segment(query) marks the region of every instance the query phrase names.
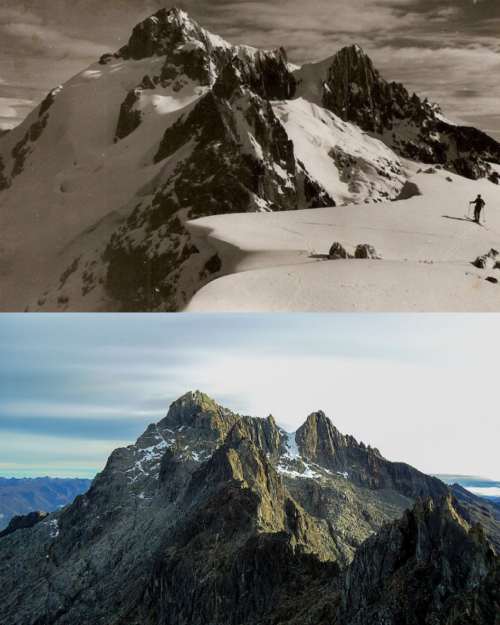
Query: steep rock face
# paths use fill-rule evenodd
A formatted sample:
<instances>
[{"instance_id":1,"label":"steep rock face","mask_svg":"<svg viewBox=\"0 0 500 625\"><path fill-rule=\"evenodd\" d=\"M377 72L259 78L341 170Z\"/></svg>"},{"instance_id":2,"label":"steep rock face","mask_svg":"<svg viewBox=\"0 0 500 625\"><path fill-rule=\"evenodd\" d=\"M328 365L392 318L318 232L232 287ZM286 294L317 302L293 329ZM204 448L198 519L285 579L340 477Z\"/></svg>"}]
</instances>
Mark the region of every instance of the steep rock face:
<instances>
[{"instance_id":1,"label":"steep rock face","mask_svg":"<svg viewBox=\"0 0 500 625\"><path fill-rule=\"evenodd\" d=\"M168 68L175 66L179 67L188 77L197 78L201 75L195 70L200 70L198 61L204 54L213 52L214 50L223 51L232 47L223 40L209 33L183 11L176 8L160 10L140 23L134 28L127 44L118 51L117 56L126 59L140 60L150 57L166 57L166 65L164 69L164 74L168 74Z\"/></svg>"},{"instance_id":2,"label":"steep rock face","mask_svg":"<svg viewBox=\"0 0 500 625\"><path fill-rule=\"evenodd\" d=\"M329 68L324 86L323 105L337 114L346 121L352 121L364 129L379 134L391 128L395 119L408 117L423 123L432 113L431 107L427 102L423 102L416 96L411 97L403 85L396 83L388 83L382 79L370 59L359 46L354 45L342 49L335 55Z\"/></svg>"},{"instance_id":3,"label":"steep rock face","mask_svg":"<svg viewBox=\"0 0 500 625\"><path fill-rule=\"evenodd\" d=\"M495 624L500 605L498 560L479 527L470 527L455 510L452 500L449 496L438 502L430 500L417 503L414 509L405 513L401 521L385 527L359 549L345 577L342 615L338 622L347 625L395 624L422 625L437 623L448 625L466 623L481 625Z\"/></svg>"},{"instance_id":4,"label":"steep rock face","mask_svg":"<svg viewBox=\"0 0 500 625\"><path fill-rule=\"evenodd\" d=\"M144 76L141 84L129 92L121 107L116 136L117 140L125 138L141 124L143 114L141 110L141 98L158 96L170 89L173 94L179 94L193 86L207 89L213 86L222 71L236 64L244 80L254 92L266 99L284 99L293 95L296 81L288 69L286 53L283 48L273 51L258 50L241 46L233 46L202 28L185 13L177 9L160 11L135 27L128 44L118 52L117 56L126 59L142 59L150 57L164 58L164 64L149 75ZM230 95L234 88L226 77L226 88Z\"/></svg>"},{"instance_id":5,"label":"steep rock face","mask_svg":"<svg viewBox=\"0 0 500 625\"><path fill-rule=\"evenodd\" d=\"M414 94L410 95L402 84L394 82L389 83L382 78L370 59L358 45L342 48L329 62L318 63L316 71L311 71L310 66L295 73L300 93L313 94L323 106L345 120L355 123L363 129L381 138L384 142L404 157L428 163L439 163L461 175L474 179L487 176L492 172L488 162L500 163L500 145L484 133L473 128L453 125L444 120L436 106Z\"/></svg>"},{"instance_id":6,"label":"steep rock face","mask_svg":"<svg viewBox=\"0 0 500 625\"><path fill-rule=\"evenodd\" d=\"M443 483L436 479L425 475L413 468L402 463L393 463L384 459L378 450L357 442L353 437L341 434L324 413L320 411L309 416L304 424L296 433L296 438L301 454L308 460L321 465L336 472L343 472L359 484L373 488L392 488L411 498L443 495L448 491Z\"/></svg>"},{"instance_id":7,"label":"steep rock face","mask_svg":"<svg viewBox=\"0 0 500 625\"><path fill-rule=\"evenodd\" d=\"M271 105L249 86L254 83L263 94L281 87L275 81L277 63L285 70L284 61L259 55L256 65L236 59L222 71L212 90L166 130L154 159L155 163L165 162L166 180L156 191L151 202L142 202L132 211L125 224L113 234L103 255L104 260L108 263L105 284L107 291L126 310L178 309L207 278L212 278L213 257L200 253L184 226L186 220L213 214L266 210L284 210L313 205L328 205L334 202L295 161L293 145L274 113Z\"/></svg>"},{"instance_id":8,"label":"steep rock face","mask_svg":"<svg viewBox=\"0 0 500 625\"><path fill-rule=\"evenodd\" d=\"M277 597L291 575L287 570L295 562L304 567L306 553L315 554L320 560L331 560L334 556L331 541L308 515L291 499L265 454L245 437L245 428L237 424L231 431L225 442L203 466L193 475L185 497L189 511L184 523L162 546L146 594L146 606L140 607L137 619L153 619L147 622L195 623L218 622L236 624L244 622L258 622L274 610ZM202 586L196 582L203 578Z\"/></svg>"}]
</instances>

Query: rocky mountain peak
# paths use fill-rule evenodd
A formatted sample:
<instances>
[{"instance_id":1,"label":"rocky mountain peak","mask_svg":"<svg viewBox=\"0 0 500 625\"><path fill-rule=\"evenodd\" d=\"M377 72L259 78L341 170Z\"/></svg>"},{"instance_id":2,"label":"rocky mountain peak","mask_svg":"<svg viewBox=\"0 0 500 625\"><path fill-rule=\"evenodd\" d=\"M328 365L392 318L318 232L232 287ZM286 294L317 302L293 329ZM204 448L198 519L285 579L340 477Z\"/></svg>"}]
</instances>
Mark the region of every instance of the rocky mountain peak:
<instances>
[{"instance_id":1,"label":"rocky mountain peak","mask_svg":"<svg viewBox=\"0 0 500 625\"><path fill-rule=\"evenodd\" d=\"M265 100L290 99L295 94L296 81L289 69L286 51L282 48L270 51L262 50L235 50L235 55L230 62L224 66L214 87L214 92L220 97L229 98L237 88L245 87Z\"/></svg>"},{"instance_id":2,"label":"rocky mountain peak","mask_svg":"<svg viewBox=\"0 0 500 625\"><path fill-rule=\"evenodd\" d=\"M174 429L192 428L210 438L222 439L226 437L229 432L238 420L239 416L220 406L206 394L199 391L190 391L172 403L166 416L158 425L161 429L167 427Z\"/></svg>"},{"instance_id":3,"label":"rocky mountain peak","mask_svg":"<svg viewBox=\"0 0 500 625\"><path fill-rule=\"evenodd\" d=\"M322 105L345 121L354 123L366 131L375 134L390 147L404 157L428 163L439 163L461 175L474 179L488 175L491 170L489 162L500 162L500 144L481 132L473 128L454 125L442 120L440 108L426 98L420 98L416 93L410 94L402 83L386 81L375 67L371 59L357 44L340 49L330 60L328 65L318 64L321 70L319 91ZM307 93L318 93L318 85L306 84L300 88ZM314 83L319 78L314 74L305 74L301 79Z\"/></svg>"},{"instance_id":4,"label":"rocky mountain peak","mask_svg":"<svg viewBox=\"0 0 500 625\"><path fill-rule=\"evenodd\" d=\"M450 494L440 499L418 500L413 509L406 511L401 520L385 526L379 533L366 541L357 552L345 578L343 600L344 613L339 623L353 625L383 622L389 625L414 622L425 624L436 622L446 624L459 623L458 614L467 614L467 623L493 623L495 611L498 606L498 563L493 550L479 527L470 527L457 510ZM409 590L401 594L402 587Z\"/></svg>"},{"instance_id":5,"label":"rocky mountain peak","mask_svg":"<svg viewBox=\"0 0 500 625\"><path fill-rule=\"evenodd\" d=\"M335 65L339 65L343 66L347 69L354 68L362 64L375 75L378 76L378 72L374 67L372 61L368 55L360 45L356 43L348 46L345 46L335 53L331 60L332 62L331 66Z\"/></svg>"},{"instance_id":6,"label":"rocky mountain peak","mask_svg":"<svg viewBox=\"0 0 500 625\"><path fill-rule=\"evenodd\" d=\"M499 585L494 553L473 514L463 518L466 501L456 506L445 485L405 465L392 463L340 433L322 411L312 413L294 436L278 428L272 416L262 419L240 416L224 408L204 393L191 391L174 402L164 420L150 426L136 444L115 451L86 494L77 498L72 505L0 538L0 618L2 625L95 624L219 623L255 625L262 623L356 625L435 625L460 625L466 621L447 616L467 614L467 625L493 624ZM325 454L326 467L301 460L305 453ZM431 493L435 501L419 500L412 510L405 512L422 493ZM346 473L332 470L336 466L350 467Z\"/></svg>"},{"instance_id":7,"label":"rocky mountain peak","mask_svg":"<svg viewBox=\"0 0 500 625\"><path fill-rule=\"evenodd\" d=\"M200 26L183 11L177 8L161 9L135 26L133 30L127 45L120 49L119 54L124 58L130 58L135 60L155 56L161 56L169 53L174 45L178 45L190 38L200 38L203 32Z\"/></svg>"},{"instance_id":8,"label":"rocky mountain peak","mask_svg":"<svg viewBox=\"0 0 500 625\"><path fill-rule=\"evenodd\" d=\"M327 467L331 466L334 457L340 449L344 448L355 441L349 437L342 435L333 424L323 411L318 411L309 415L304 424L296 431L296 441L302 455L307 459Z\"/></svg>"}]
</instances>

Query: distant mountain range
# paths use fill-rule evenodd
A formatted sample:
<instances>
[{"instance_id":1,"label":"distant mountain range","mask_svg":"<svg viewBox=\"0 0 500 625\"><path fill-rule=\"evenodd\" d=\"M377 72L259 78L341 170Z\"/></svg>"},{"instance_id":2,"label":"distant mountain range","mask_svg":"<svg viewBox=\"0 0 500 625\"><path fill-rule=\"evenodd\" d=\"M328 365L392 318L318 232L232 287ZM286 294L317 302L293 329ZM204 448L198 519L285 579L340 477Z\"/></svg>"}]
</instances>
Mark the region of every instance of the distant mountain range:
<instances>
[{"instance_id":1,"label":"distant mountain range","mask_svg":"<svg viewBox=\"0 0 500 625\"><path fill-rule=\"evenodd\" d=\"M7 526L9 522L14 516L25 515L34 511L52 512L72 502L76 496L88 490L91 481L87 479L72 478L68 479L44 477L38 478L20 478L22 479L0 477L0 530Z\"/></svg>"},{"instance_id":2,"label":"distant mountain range","mask_svg":"<svg viewBox=\"0 0 500 625\"><path fill-rule=\"evenodd\" d=\"M190 392L173 403L164 419L149 426L134 444L115 450L87 493L78 497L72 505L47 517L32 515L0 539L0 622L4 625L188 625L436 625L495 625L499 604L500 510L458 486L452 489L438 479L424 474L406 464L387 461L375 448L339 431L322 411L312 413L294 434L282 430L272 416L262 419L238 415L200 392Z\"/></svg>"},{"instance_id":3,"label":"distant mountain range","mask_svg":"<svg viewBox=\"0 0 500 625\"><path fill-rule=\"evenodd\" d=\"M2 306L11 310L80 310L169 311L182 309L197 290L224 272L219 253L190 232L187 222L202 217L232 213L284 211L406 199L418 192L414 184L408 187L403 158L434 165L464 177L500 179L494 165L500 163L500 144L481 131L446 121L437 106L381 76L366 53L357 45L347 46L324 61L297 68L289 65L285 49L260 50L244 45L233 45L204 29L180 9L162 9L136 26L122 49L108 54L63 85L55 88L22 124L0 138L0 230L2 234Z\"/></svg>"},{"instance_id":4,"label":"distant mountain range","mask_svg":"<svg viewBox=\"0 0 500 625\"><path fill-rule=\"evenodd\" d=\"M457 484L479 496L500 504L500 481L491 480L479 477L448 474L436 474L435 477L450 485Z\"/></svg>"}]
</instances>

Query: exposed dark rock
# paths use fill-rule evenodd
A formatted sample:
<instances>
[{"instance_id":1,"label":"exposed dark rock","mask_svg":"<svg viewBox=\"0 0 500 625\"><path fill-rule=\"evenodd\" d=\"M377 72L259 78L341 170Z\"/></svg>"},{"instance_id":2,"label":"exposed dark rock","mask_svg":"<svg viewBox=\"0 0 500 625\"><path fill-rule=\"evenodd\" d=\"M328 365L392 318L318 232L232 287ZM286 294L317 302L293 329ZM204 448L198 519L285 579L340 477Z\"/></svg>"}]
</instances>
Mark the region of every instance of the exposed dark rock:
<instances>
[{"instance_id":1,"label":"exposed dark rock","mask_svg":"<svg viewBox=\"0 0 500 625\"><path fill-rule=\"evenodd\" d=\"M479 527L470 527L455 510L450 495L439 502L429 500L417 503L414 509L406 513L402 520L384 528L359 549L345 577L340 625L430 625L436 623L443 625L460 625L466 622L475 625L494 625L499 612L500 580L498 560Z\"/></svg>"},{"instance_id":2,"label":"exposed dark rock","mask_svg":"<svg viewBox=\"0 0 500 625\"><path fill-rule=\"evenodd\" d=\"M59 92L60 88L55 88L49 92L45 98L42 102L40 106L38 114L39 118L42 118L48 111L55 101L58 92Z\"/></svg>"},{"instance_id":3,"label":"exposed dark rock","mask_svg":"<svg viewBox=\"0 0 500 625\"><path fill-rule=\"evenodd\" d=\"M268 101L255 92L278 95L278 90L291 88L290 76L282 56L263 53L244 61L236 59L221 72L213 88L165 132L153 161L158 162L172 159L173 165L170 175L156 192L151 203L140 205L132 212L126 223L112 236L103 257L108 264L106 284L107 293L119 302L122 310L177 310L201 284L190 279L181 292L179 287L185 267L194 267L188 273L208 281L212 277L203 270L210 257L201 256L184 225L186 220L210 215L259 210L288 210L303 206L334 204L332 199L297 167L292 143ZM141 244L131 244L134 229L145 228L148 235ZM149 242L155 233L161 242L161 252L151 248ZM277 81L276 74L279 70L283 75L283 81Z\"/></svg>"},{"instance_id":4,"label":"exposed dark rock","mask_svg":"<svg viewBox=\"0 0 500 625\"><path fill-rule=\"evenodd\" d=\"M48 113L46 113L31 125L23 137L14 147L11 152L14 162L11 175L13 178L21 174L24 170L26 161L33 148L33 144L40 138L48 122Z\"/></svg>"},{"instance_id":5,"label":"exposed dark rock","mask_svg":"<svg viewBox=\"0 0 500 625\"><path fill-rule=\"evenodd\" d=\"M214 88L216 95L223 98L229 99L235 90L244 85L262 98L269 100L282 99L289 99L294 96L296 84L295 79L288 69L286 51L281 47L279 50L270 52L264 51L257 51L253 57L243 58L234 57L231 61L225 65Z\"/></svg>"},{"instance_id":6,"label":"exposed dark rock","mask_svg":"<svg viewBox=\"0 0 500 625\"><path fill-rule=\"evenodd\" d=\"M332 207L336 206L336 202L323 188L317 181L311 178L309 174L305 170L302 166L302 170L299 170L298 175L298 179L303 179L303 188L306 205L311 208L318 208L331 206Z\"/></svg>"},{"instance_id":7,"label":"exposed dark rock","mask_svg":"<svg viewBox=\"0 0 500 625\"><path fill-rule=\"evenodd\" d=\"M338 242L334 242L331 247L329 253L329 258L333 260L344 259L352 258L352 256L348 254L342 244Z\"/></svg>"},{"instance_id":8,"label":"exposed dark rock","mask_svg":"<svg viewBox=\"0 0 500 625\"><path fill-rule=\"evenodd\" d=\"M406 181L403 186L401 190L399 195L397 196L396 200L405 200L409 199L413 197L422 195L420 189L416 183L410 181ZM448 180L451 181L451 179Z\"/></svg>"},{"instance_id":9,"label":"exposed dark rock","mask_svg":"<svg viewBox=\"0 0 500 625\"><path fill-rule=\"evenodd\" d=\"M103 65L107 65L108 64L115 58L116 58L115 54L111 53L106 53L101 56L99 60L99 64Z\"/></svg>"},{"instance_id":10,"label":"exposed dark rock","mask_svg":"<svg viewBox=\"0 0 500 625\"><path fill-rule=\"evenodd\" d=\"M379 259L381 258L377 253L374 247L368 244L358 244L355 250L354 258L359 259Z\"/></svg>"},{"instance_id":11,"label":"exposed dark rock","mask_svg":"<svg viewBox=\"0 0 500 625\"><path fill-rule=\"evenodd\" d=\"M7 189L10 185L10 181L5 174L5 165L3 160L0 156L0 191Z\"/></svg>"},{"instance_id":12,"label":"exposed dark rock","mask_svg":"<svg viewBox=\"0 0 500 625\"><path fill-rule=\"evenodd\" d=\"M495 171L491 173L488 178L491 182L498 185L499 183L500 185L500 174L496 171Z\"/></svg>"},{"instance_id":13,"label":"exposed dark rock","mask_svg":"<svg viewBox=\"0 0 500 625\"><path fill-rule=\"evenodd\" d=\"M127 96L121 106L115 138L115 141L121 140L130 134L140 125L142 116L140 111L134 108L140 100L142 91L139 87L128 92Z\"/></svg>"},{"instance_id":14,"label":"exposed dark rock","mask_svg":"<svg viewBox=\"0 0 500 625\"><path fill-rule=\"evenodd\" d=\"M297 430L296 438L299 449L304 458L336 472L346 472L350 479L361 485L377 489L391 488L408 497L437 497L445 494L448 489L443 483L436 479L423 474L406 464L389 462L383 458L378 450L358 443L354 437L341 434L324 413L320 411L309 416L304 424Z\"/></svg>"},{"instance_id":15,"label":"exposed dark rock","mask_svg":"<svg viewBox=\"0 0 500 625\"><path fill-rule=\"evenodd\" d=\"M478 257L472 264L478 268L490 270L495 268L497 264L498 260L499 252L492 248L488 253Z\"/></svg>"},{"instance_id":16,"label":"exposed dark rock","mask_svg":"<svg viewBox=\"0 0 500 625\"><path fill-rule=\"evenodd\" d=\"M441 119L438 108L427 100L419 98L416 94L410 95L402 84L385 81L374 67L372 61L358 45L342 48L333 58L323 85L323 105L346 121L353 122L365 130L375 134L404 157L429 163L441 164L463 176L474 179L491 175L490 162L500 163L500 144L481 131L470 127L452 125ZM415 139L408 139L408 127L412 128Z\"/></svg>"},{"instance_id":17,"label":"exposed dark rock","mask_svg":"<svg viewBox=\"0 0 500 625\"><path fill-rule=\"evenodd\" d=\"M45 519L49 514L46 512L36 511L20 516L16 516L11 519L6 529L0 532L0 538L11 534L19 530L23 529L27 529L33 527L38 523Z\"/></svg>"},{"instance_id":18,"label":"exposed dark rock","mask_svg":"<svg viewBox=\"0 0 500 625\"><path fill-rule=\"evenodd\" d=\"M379 529L384 522L399 518L411 500L398 494L412 480L414 491L448 494L447 486L407 466L390 464L375 450L339 433L322 413L313 413L295 436L302 456L322 477L299 478L287 475L283 468L286 457L291 463L291 437L278 428L273 418L261 419L244 418L222 407L201 392L188 393L172 404L164 420L149 426L135 444L115 450L88 492L68 507L23 532L15 532L0 542L0 620L3 625L134 625L227 623L231 625L343 625L387 622L391 625L458 625L464 622L447 618L464 608L474 625L490 624L498 590L495 556L482 531L474 524L474 506L484 504L470 493L460 499L460 513L447 504L420 503L400 520ZM348 478L336 474L332 468L347 466L351 468ZM381 531L360 547L360 543L376 530ZM493 518L488 532L496 532Z\"/></svg>"},{"instance_id":19,"label":"exposed dark rock","mask_svg":"<svg viewBox=\"0 0 500 625\"><path fill-rule=\"evenodd\" d=\"M216 46L208 33L182 11L178 9L162 9L136 26L127 45L120 50L118 55L126 59L140 59L156 56L165 56L165 62L159 77L163 86L170 85L175 85L178 78L182 80L186 77L203 85L211 85L216 77L213 72L221 69L223 65L231 61L233 54L230 49ZM176 88L181 88L180 82Z\"/></svg>"},{"instance_id":20,"label":"exposed dark rock","mask_svg":"<svg viewBox=\"0 0 500 625\"><path fill-rule=\"evenodd\" d=\"M334 57L329 69L323 97L323 104L346 121L354 122L362 128L375 133L382 133L386 130L391 130L395 121L407 117L423 122L433 113L430 105L427 101L422 102L416 95L411 96L401 84L384 81L370 59L359 46L354 45L342 49Z\"/></svg>"}]
</instances>

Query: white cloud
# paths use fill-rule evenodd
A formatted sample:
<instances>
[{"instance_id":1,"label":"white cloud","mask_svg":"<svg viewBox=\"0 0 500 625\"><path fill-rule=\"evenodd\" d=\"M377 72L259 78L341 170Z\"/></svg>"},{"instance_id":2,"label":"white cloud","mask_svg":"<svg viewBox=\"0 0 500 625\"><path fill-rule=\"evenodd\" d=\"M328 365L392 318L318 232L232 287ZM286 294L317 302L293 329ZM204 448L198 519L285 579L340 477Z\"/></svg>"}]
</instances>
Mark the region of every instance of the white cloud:
<instances>
[{"instance_id":1,"label":"white cloud","mask_svg":"<svg viewBox=\"0 0 500 625\"><path fill-rule=\"evenodd\" d=\"M153 419L158 417L158 410L147 410L135 407L127 406L94 405L82 403L46 402L37 400L31 401L0 402L0 416L14 418L44 418L48 416L54 419L62 418L67 419L84 419L88 420L111 419L121 420L128 419Z\"/></svg>"},{"instance_id":2,"label":"white cloud","mask_svg":"<svg viewBox=\"0 0 500 625\"><path fill-rule=\"evenodd\" d=\"M14 98L0 97L0 117L7 118L19 118L19 110L27 109L30 110L33 108L35 103L31 100L20 98Z\"/></svg>"},{"instance_id":3,"label":"white cloud","mask_svg":"<svg viewBox=\"0 0 500 625\"><path fill-rule=\"evenodd\" d=\"M2 436L0 440L0 475L50 475L56 477L87 477L93 475L104 467L107 458L114 448L128 445L130 441L112 441L69 439L50 436L26 434L13 432Z\"/></svg>"}]
</instances>

